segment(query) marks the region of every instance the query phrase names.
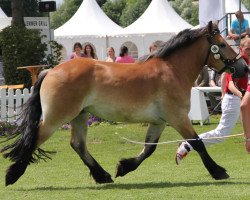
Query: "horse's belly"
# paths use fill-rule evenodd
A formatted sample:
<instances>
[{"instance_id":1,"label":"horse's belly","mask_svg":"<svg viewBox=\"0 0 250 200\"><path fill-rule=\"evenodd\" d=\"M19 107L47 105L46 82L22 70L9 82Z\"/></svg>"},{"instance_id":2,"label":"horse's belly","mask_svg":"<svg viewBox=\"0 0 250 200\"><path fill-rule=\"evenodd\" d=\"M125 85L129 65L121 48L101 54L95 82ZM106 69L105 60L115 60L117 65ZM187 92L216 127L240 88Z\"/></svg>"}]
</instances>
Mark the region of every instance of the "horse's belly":
<instances>
[{"instance_id":1,"label":"horse's belly","mask_svg":"<svg viewBox=\"0 0 250 200\"><path fill-rule=\"evenodd\" d=\"M151 105L143 106L134 105L126 106L121 106L123 105L118 106L110 104L106 103L108 104L101 104L103 105L98 104L90 106L87 110L88 111L93 114L104 119L109 120L121 122L150 122L155 123L164 122L164 120L163 113L159 110L157 106L152 104Z\"/></svg>"}]
</instances>

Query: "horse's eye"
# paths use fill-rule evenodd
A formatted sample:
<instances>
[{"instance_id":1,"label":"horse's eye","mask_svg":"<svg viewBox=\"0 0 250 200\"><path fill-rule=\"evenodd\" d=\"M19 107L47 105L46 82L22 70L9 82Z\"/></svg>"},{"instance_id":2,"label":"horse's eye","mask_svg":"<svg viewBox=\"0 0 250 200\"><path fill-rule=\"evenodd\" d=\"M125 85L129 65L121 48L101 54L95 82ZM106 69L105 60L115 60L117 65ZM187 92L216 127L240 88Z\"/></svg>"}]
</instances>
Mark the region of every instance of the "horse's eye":
<instances>
[{"instance_id":1,"label":"horse's eye","mask_svg":"<svg viewBox=\"0 0 250 200\"><path fill-rule=\"evenodd\" d=\"M221 43L219 46L222 48L225 48L226 46L226 44L225 43Z\"/></svg>"}]
</instances>

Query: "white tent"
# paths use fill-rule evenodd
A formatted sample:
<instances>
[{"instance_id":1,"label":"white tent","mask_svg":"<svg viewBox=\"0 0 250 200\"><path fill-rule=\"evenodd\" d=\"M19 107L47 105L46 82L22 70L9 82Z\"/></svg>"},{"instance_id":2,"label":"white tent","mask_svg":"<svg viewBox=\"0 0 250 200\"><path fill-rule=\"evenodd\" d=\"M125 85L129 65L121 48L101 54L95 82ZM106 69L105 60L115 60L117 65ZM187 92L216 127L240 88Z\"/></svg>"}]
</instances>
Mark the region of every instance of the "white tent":
<instances>
[{"instance_id":1,"label":"white tent","mask_svg":"<svg viewBox=\"0 0 250 200\"><path fill-rule=\"evenodd\" d=\"M152 0L149 6L143 14L133 23L127 27L115 34L115 36L109 38L110 45L117 48L116 44L124 43L129 40L137 45L138 51L138 55L139 57L148 53L148 49L151 43L157 41L166 41L170 39L174 35L182 30L194 27L188 23L178 15L175 11L171 6L167 0Z\"/></svg>"},{"instance_id":2,"label":"white tent","mask_svg":"<svg viewBox=\"0 0 250 200\"><path fill-rule=\"evenodd\" d=\"M1 8L0 6L0 19L3 18L7 18L7 16Z\"/></svg>"},{"instance_id":3,"label":"white tent","mask_svg":"<svg viewBox=\"0 0 250 200\"><path fill-rule=\"evenodd\" d=\"M225 0L209 0L211 1L203 0L199 0L199 27L203 27L206 26L209 21L216 21L221 19L225 14Z\"/></svg>"},{"instance_id":4,"label":"white tent","mask_svg":"<svg viewBox=\"0 0 250 200\"><path fill-rule=\"evenodd\" d=\"M63 25L54 31L55 40L62 44L64 47L68 56L71 53L73 45L76 42L84 43L89 42L93 45L96 50L97 55L99 59L104 59L106 56L107 40L107 36L114 32L118 32L123 29L115 23L104 13L95 0L84 0L81 5L77 11L72 17L72 18Z\"/></svg>"},{"instance_id":5,"label":"white tent","mask_svg":"<svg viewBox=\"0 0 250 200\"><path fill-rule=\"evenodd\" d=\"M1 8L0 6L0 31L6 27L11 25L11 18L8 17Z\"/></svg>"},{"instance_id":6,"label":"white tent","mask_svg":"<svg viewBox=\"0 0 250 200\"><path fill-rule=\"evenodd\" d=\"M122 30L119 34L139 34L166 33L171 33L175 34L186 28L192 28L193 26L188 23L178 15L175 11L171 6L167 0L152 0L152 1L149 6L143 14L133 23L127 27Z\"/></svg>"},{"instance_id":7,"label":"white tent","mask_svg":"<svg viewBox=\"0 0 250 200\"><path fill-rule=\"evenodd\" d=\"M115 23L104 13L95 0L84 0L81 5L77 11L72 17L70 20L69 20L63 25L54 31L54 35L57 37L63 37L68 36L66 37L83 36L104 36L104 37L109 34L116 31L120 31L122 28Z\"/></svg>"}]
</instances>

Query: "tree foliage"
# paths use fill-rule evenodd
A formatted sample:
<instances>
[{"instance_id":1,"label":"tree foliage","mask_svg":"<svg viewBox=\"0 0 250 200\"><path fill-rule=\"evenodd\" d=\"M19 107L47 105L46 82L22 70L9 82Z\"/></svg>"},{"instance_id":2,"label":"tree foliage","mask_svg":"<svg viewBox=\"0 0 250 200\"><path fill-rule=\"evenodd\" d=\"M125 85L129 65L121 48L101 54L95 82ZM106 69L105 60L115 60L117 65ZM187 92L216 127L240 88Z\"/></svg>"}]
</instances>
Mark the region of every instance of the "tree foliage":
<instances>
[{"instance_id":1,"label":"tree foliage","mask_svg":"<svg viewBox=\"0 0 250 200\"><path fill-rule=\"evenodd\" d=\"M51 41L52 50L55 54L46 56L45 52L47 49L47 45L41 42L41 38L39 30L27 29L24 24L24 16L35 16L39 15L38 10L38 0L12 0L11 4L12 12L12 25L3 29L0 33L0 44L2 51L3 67L5 82L7 84L18 84L23 83L27 86L30 86L31 84L30 74L23 70L17 70L17 67L22 66L31 65L35 65L43 63L50 64L52 65L57 64L60 59L62 46L55 42ZM33 8L30 11L29 8Z\"/></svg>"},{"instance_id":2,"label":"tree foliage","mask_svg":"<svg viewBox=\"0 0 250 200\"><path fill-rule=\"evenodd\" d=\"M52 21L51 22L51 28L54 29L58 28L59 27L69 20L75 13L79 7L82 2L82 0L64 0L64 3L59 7L57 11L52 13L51 16ZM84 19L82 20L86 20L88 19Z\"/></svg>"},{"instance_id":3,"label":"tree foliage","mask_svg":"<svg viewBox=\"0 0 250 200\"><path fill-rule=\"evenodd\" d=\"M126 4L126 0L109 1L109 0L104 4L103 4L102 8L105 13L106 13L109 18L117 24L120 24L120 20L124 7L125 9Z\"/></svg>"},{"instance_id":4,"label":"tree foliage","mask_svg":"<svg viewBox=\"0 0 250 200\"><path fill-rule=\"evenodd\" d=\"M248 10L249 12L250 10L250 0L242 0L242 4L243 2L244 4Z\"/></svg>"},{"instance_id":5,"label":"tree foliage","mask_svg":"<svg viewBox=\"0 0 250 200\"><path fill-rule=\"evenodd\" d=\"M147 8L151 2L150 0L138 0L134 2L136 3L128 3L124 10L123 10L122 14L120 18L120 25L124 27L125 27L131 24L139 18L144 12Z\"/></svg>"},{"instance_id":6,"label":"tree foliage","mask_svg":"<svg viewBox=\"0 0 250 200\"><path fill-rule=\"evenodd\" d=\"M24 0L12 0L12 5L11 3L12 11L12 16L11 25L14 26L18 26L23 27L25 26L24 21L24 9L23 4L24 6Z\"/></svg>"},{"instance_id":7,"label":"tree foliage","mask_svg":"<svg viewBox=\"0 0 250 200\"><path fill-rule=\"evenodd\" d=\"M51 28L54 29L55 29L61 26L71 18L76 12L80 6L83 1L84 0L64 0L63 4L60 6L56 12L51 13ZM105 0L97 0L97 4L98 3L100 7L107 1ZM82 19L85 20L89 20L87 19Z\"/></svg>"},{"instance_id":8,"label":"tree foliage","mask_svg":"<svg viewBox=\"0 0 250 200\"><path fill-rule=\"evenodd\" d=\"M195 4L192 0L175 0L170 2L171 5L180 16L189 23L195 26L195 25L199 24L198 17L198 3Z\"/></svg>"},{"instance_id":9,"label":"tree foliage","mask_svg":"<svg viewBox=\"0 0 250 200\"><path fill-rule=\"evenodd\" d=\"M20 9L18 10L23 10L23 15L26 17L34 17L41 16L41 13L39 13L38 8L38 4L40 0L16 0L20 3L23 3L23 6L21 7L17 7ZM12 12L11 3L12 1L15 5L16 2L12 0L1 0L0 2L0 6L7 16L12 16Z\"/></svg>"},{"instance_id":10,"label":"tree foliage","mask_svg":"<svg viewBox=\"0 0 250 200\"><path fill-rule=\"evenodd\" d=\"M7 84L16 84L25 83L26 86L30 86L31 82L29 73L23 70L17 70L17 67L31 65L36 65L42 62L45 56L46 44L41 44L41 38L37 30L33 30L18 26L11 26L4 29L3 30L0 35L0 44L2 48L2 55L4 67L3 66L5 82Z\"/></svg>"},{"instance_id":11,"label":"tree foliage","mask_svg":"<svg viewBox=\"0 0 250 200\"><path fill-rule=\"evenodd\" d=\"M39 13L38 4L40 0L25 0L24 3L24 16L27 17L37 17L42 15L43 14Z\"/></svg>"},{"instance_id":12,"label":"tree foliage","mask_svg":"<svg viewBox=\"0 0 250 200\"><path fill-rule=\"evenodd\" d=\"M106 3L107 0L96 0L99 6L102 7L104 3Z\"/></svg>"}]
</instances>

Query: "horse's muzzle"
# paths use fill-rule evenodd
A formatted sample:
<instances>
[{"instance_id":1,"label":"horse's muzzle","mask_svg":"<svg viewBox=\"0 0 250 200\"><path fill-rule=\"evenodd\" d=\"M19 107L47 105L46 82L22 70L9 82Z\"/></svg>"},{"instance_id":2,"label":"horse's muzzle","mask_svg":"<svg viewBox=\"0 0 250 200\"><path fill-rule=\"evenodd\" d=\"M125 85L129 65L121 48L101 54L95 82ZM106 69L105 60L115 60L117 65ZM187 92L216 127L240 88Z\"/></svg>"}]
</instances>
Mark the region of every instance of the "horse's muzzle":
<instances>
[{"instance_id":1,"label":"horse's muzzle","mask_svg":"<svg viewBox=\"0 0 250 200\"><path fill-rule=\"evenodd\" d=\"M249 69L247 65L242 67L235 66L231 66L229 67L230 73L234 74L233 75L233 78L242 78L246 76L246 73L250 72L249 71Z\"/></svg>"}]
</instances>

